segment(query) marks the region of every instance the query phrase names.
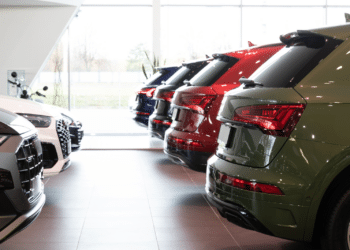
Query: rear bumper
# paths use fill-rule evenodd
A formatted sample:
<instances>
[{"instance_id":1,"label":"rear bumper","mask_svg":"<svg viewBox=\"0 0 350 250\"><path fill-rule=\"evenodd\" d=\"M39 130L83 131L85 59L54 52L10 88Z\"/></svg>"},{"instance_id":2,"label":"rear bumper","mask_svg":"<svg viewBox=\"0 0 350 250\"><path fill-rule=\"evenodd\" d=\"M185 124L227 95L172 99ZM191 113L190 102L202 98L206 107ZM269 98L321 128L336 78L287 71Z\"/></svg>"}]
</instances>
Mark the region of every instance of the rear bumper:
<instances>
[{"instance_id":1,"label":"rear bumper","mask_svg":"<svg viewBox=\"0 0 350 250\"><path fill-rule=\"evenodd\" d=\"M200 172L206 172L207 159L212 155L212 153L202 152L187 150L180 149L167 146L167 147L164 148L164 153L167 154L168 158L174 162L174 163L185 166L193 170Z\"/></svg>"},{"instance_id":2,"label":"rear bumper","mask_svg":"<svg viewBox=\"0 0 350 250\"><path fill-rule=\"evenodd\" d=\"M155 116L153 115L149 117L148 129L150 135L158 138L164 140L165 135L165 131L171 126L169 125L162 124L158 123L155 123L154 120L167 121L172 120L167 117L163 116Z\"/></svg>"},{"instance_id":3,"label":"rear bumper","mask_svg":"<svg viewBox=\"0 0 350 250\"><path fill-rule=\"evenodd\" d=\"M27 227L28 226L38 217L45 203L46 198L45 194L42 194L38 203L35 205L36 206L26 213L19 216L15 219L7 226L0 232L0 243L3 242L16 234Z\"/></svg>"},{"instance_id":4,"label":"rear bumper","mask_svg":"<svg viewBox=\"0 0 350 250\"><path fill-rule=\"evenodd\" d=\"M134 114L133 120L139 125L143 127L148 127L149 115L139 115L135 113L137 112L133 112Z\"/></svg>"},{"instance_id":5,"label":"rear bumper","mask_svg":"<svg viewBox=\"0 0 350 250\"><path fill-rule=\"evenodd\" d=\"M222 201L218 199L208 190L206 190L207 195L206 197L209 202L214 206L215 206L221 215L221 216L225 218L230 222L234 224L247 229L252 230L269 235L274 235L270 231L246 209L236 204L227 203Z\"/></svg>"}]
</instances>

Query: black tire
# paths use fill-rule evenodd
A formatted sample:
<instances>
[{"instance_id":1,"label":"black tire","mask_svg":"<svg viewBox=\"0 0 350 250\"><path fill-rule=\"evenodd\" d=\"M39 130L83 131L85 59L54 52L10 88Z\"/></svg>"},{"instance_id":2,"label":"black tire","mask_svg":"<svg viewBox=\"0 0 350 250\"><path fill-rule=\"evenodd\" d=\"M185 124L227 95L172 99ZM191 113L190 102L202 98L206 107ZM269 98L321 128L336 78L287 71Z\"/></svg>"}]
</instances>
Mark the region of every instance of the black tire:
<instances>
[{"instance_id":1,"label":"black tire","mask_svg":"<svg viewBox=\"0 0 350 250\"><path fill-rule=\"evenodd\" d=\"M328 214L325 214L325 221L323 230L322 228L323 233L320 239L322 250L350 250L350 196L350 189L347 189L343 195L332 204L332 198L328 207L330 208Z\"/></svg>"}]
</instances>

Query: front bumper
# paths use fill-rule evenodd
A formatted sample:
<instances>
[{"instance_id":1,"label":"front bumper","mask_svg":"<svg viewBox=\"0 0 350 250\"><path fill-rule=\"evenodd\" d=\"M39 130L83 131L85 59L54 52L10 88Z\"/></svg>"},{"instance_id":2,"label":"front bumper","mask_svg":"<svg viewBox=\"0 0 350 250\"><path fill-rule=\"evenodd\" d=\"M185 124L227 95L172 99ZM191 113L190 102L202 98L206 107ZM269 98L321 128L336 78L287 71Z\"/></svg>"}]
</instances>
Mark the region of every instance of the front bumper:
<instances>
[{"instance_id":1,"label":"front bumper","mask_svg":"<svg viewBox=\"0 0 350 250\"><path fill-rule=\"evenodd\" d=\"M57 132L56 123L56 119L53 119L50 126L47 128L36 128L39 132L39 139L41 140L44 152L44 177L54 176L60 173L62 169L69 160L69 156L71 147L70 139L66 146L67 152L63 150L61 142L61 138ZM70 138L65 138L65 140ZM66 132L69 134L69 131Z\"/></svg>"},{"instance_id":2,"label":"front bumper","mask_svg":"<svg viewBox=\"0 0 350 250\"><path fill-rule=\"evenodd\" d=\"M69 128L70 135L71 141L72 152L75 152L79 150L80 148L82 139L84 135L84 131L80 122L78 125L70 125Z\"/></svg>"},{"instance_id":3,"label":"front bumper","mask_svg":"<svg viewBox=\"0 0 350 250\"><path fill-rule=\"evenodd\" d=\"M46 199L46 198L45 194L41 194L41 196L39 200L35 206L29 211L25 213L20 215L15 219L7 226L0 232L0 243L3 242L13 236L27 227L38 217L45 203Z\"/></svg>"}]
</instances>

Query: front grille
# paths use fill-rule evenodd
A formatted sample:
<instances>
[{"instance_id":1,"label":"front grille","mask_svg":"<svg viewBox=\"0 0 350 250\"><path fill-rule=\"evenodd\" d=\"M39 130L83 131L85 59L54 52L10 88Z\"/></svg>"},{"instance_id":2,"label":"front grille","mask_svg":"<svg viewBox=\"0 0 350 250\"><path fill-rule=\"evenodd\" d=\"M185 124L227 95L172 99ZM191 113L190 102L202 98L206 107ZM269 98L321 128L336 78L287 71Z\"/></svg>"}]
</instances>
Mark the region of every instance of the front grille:
<instances>
[{"instance_id":1,"label":"front grille","mask_svg":"<svg viewBox=\"0 0 350 250\"><path fill-rule=\"evenodd\" d=\"M69 129L68 122L62 119L56 121L56 129L60 144L62 152L64 158L67 158L69 155L71 151L71 142Z\"/></svg>"},{"instance_id":2,"label":"front grille","mask_svg":"<svg viewBox=\"0 0 350 250\"><path fill-rule=\"evenodd\" d=\"M18 170L19 170L22 189L26 197L30 200L34 199L33 194L34 196L34 186L33 182L38 175L42 175L43 167L43 156L41 144L39 139L37 135L24 139L21 144L16 153L17 162Z\"/></svg>"},{"instance_id":3,"label":"front grille","mask_svg":"<svg viewBox=\"0 0 350 250\"><path fill-rule=\"evenodd\" d=\"M70 135L71 139L71 143L74 144L80 145L82 139L84 134L84 132L81 128L81 126L70 125L69 128Z\"/></svg>"}]
</instances>

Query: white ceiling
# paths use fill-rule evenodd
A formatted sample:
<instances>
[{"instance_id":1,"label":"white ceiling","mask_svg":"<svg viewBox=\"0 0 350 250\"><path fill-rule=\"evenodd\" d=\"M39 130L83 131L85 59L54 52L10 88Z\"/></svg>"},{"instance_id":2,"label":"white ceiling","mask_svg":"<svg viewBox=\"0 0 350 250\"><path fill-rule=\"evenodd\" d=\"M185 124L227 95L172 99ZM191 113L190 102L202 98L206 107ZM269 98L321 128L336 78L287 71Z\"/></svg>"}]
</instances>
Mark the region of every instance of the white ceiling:
<instances>
[{"instance_id":1,"label":"white ceiling","mask_svg":"<svg viewBox=\"0 0 350 250\"><path fill-rule=\"evenodd\" d=\"M0 7L11 6L19 6L17 7L24 6L76 6L80 5L83 1L84 0L0 0Z\"/></svg>"}]
</instances>

